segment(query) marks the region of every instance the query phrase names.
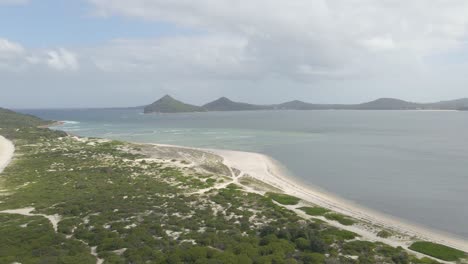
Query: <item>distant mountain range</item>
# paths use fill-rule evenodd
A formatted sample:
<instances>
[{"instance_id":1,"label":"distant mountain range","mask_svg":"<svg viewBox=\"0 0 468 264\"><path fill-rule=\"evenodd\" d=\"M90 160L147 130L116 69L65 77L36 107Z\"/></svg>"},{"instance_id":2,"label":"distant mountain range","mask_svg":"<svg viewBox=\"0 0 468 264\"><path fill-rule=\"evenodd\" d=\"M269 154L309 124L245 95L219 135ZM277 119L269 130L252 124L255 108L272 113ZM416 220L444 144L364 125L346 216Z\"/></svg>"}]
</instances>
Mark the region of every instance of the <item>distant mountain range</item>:
<instances>
[{"instance_id":1,"label":"distant mountain range","mask_svg":"<svg viewBox=\"0 0 468 264\"><path fill-rule=\"evenodd\" d=\"M190 105L177 100L166 94L165 96L144 108L144 113L170 113L193 112L220 111L244 111L267 110L468 110L468 98L447 101L443 101L432 103L420 103L410 102L398 99L390 98L382 98L369 102L358 104L314 104L296 100L280 104L264 105L259 105L240 102L235 102L225 97L220 98L202 106Z\"/></svg>"}]
</instances>

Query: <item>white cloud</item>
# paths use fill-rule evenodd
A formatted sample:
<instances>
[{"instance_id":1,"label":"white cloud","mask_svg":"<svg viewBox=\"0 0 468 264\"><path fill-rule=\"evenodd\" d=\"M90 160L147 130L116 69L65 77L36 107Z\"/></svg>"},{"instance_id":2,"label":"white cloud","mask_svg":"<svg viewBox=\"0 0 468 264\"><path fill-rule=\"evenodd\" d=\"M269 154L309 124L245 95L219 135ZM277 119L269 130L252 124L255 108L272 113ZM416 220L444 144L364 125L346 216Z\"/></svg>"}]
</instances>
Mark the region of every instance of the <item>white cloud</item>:
<instances>
[{"instance_id":1,"label":"white cloud","mask_svg":"<svg viewBox=\"0 0 468 264\"><path fill-rule=\"evenodd\" d=\"M157 96L155 90L167 92L176 91L187 97L211 99L215 95L256 95L260 98L276 98L281 101L288 96L314 100L316 93L327 101L334 101L335 96L342 96L343 103L353 96L359 101L366 97L412 95L430 96L438 91L438 95L452 91L453 97L466 96L466 59L468 55L468 1L464 0L254 0L87 0L94 5L93 13L101 17L120 16L152 23L164 22L182 30L165 29L165 36L151 39L125 39L109 40L93 46L77 48L61 47L29 48L9 40L0 40L0 75L11 77L11 83L41 82L44 75L51 81L42 83L42 87L52 87L57 79L62 78L61 85L55 85L57 90L69 83L79 87L85 82L90 90L100 88L104 96L118 87L129 96L122 97L122 105L128 97L140 95L145 101L147 96ZM17 78L8 71L21 71L26 78ZM0 4L25 2L0 0ZM138 91L127 92L129 86ZM425 92L431 86L432 93Z\"/></svg>"},{"instance_id":2,"label":"white cloud","mask_svg":"<svg viewBox=\"0 0 468 264\"><path fill-rule=\"evenodd\" d=\"M98 68L104 71L109 72L143 73L150 72L165 78L179 78L183 76L193 78L245 78L254 73L254 63L249 61L245 53L247 43L245 39L232 36L208 36L186 37L175 37L163 38L152 40L116 40L101 47L90 49L87 54Z\"/></svg>"},{"instance_id":3,"label":"white cloud","mask_svg":"<svg viewBox=\"0 0 468 264\"><path fill-rule=\"evenodd\" d=\"M62 71L66 71L69 70L74 71L78 70L79 66L77 58L77 56L73 53L65 49L61 48L62 49L48 51L46 61L47 65L54 69Z\"/></svg>"},{"instance_id":4,"label":"white cloud","mask_svg":"<svg viewBox=\"0 0 468 264\"><path fill-rule=\"evenodd\" d=\"M229 38L241 39L247 45L239 46L235 54L242 54L241 66L254 64L259 74L277 74L292 78L304 75L323 76L337 76L341 73L360 72L370 72L375 73L375 69L399 68L402 60L409 67L419 67L423 58L434 54L447 52L460 48L468 32L468 0L434 0L429 3L425 0L396 0L386 1L364 0L298 0L294 1L272 0L201 0L197 1L177 0L136 0L132 1L120 0L88 0L96 6L96 14L103 16L116 15L139 18L152 21L165 21L204 32L209 36L219 39L228 36L224 41L219 41L219 45L229 45ZM182 43L176 49L166 48L165 53L176 57L164 59L184 59L180 51ZM195 37L185 44L187 50L193 45L202 49L200 41ZM216 57L222 62L233 55L227 52ZM134 68L138 68L138 62L134 61Z\"/></svg>"},{"instance_id":5,"label":"white cloud","mask_svg":"<svg viewBox=\"0 0 468 264\"><path fill-rule=\"evenodd\" d=\"M17 70L23 67L24 63L25 49L20 44L4 39L0 38L0 70Z\"/></svg>"},{"instance_id":6,"label":"white cloud","mask_svg":"<svg viewBox=\"0 0 468 264\"><path fill-rule=\"evenodd\" d=\"M395 48L396 47L394 42L392 38L387 36L383 37L374 37L367 39L363 40L362 42L365 46L371 50L378 51L391 50Z\"/></svg>"},{"instance_id":7,"label":"white cloud","mask_svg":"<svg viewBox=\"0 0 468 264\"><path fill-rule=\"evenodd\" d=\"M20 54L24 52L24 49L20 44L12 42L6 39L1 39L0 37L0 57L3 53L3 55L15 55Z\"/></svg>"},{"instance_id":8,"label":"white cloud","mask_svg":"<svg viewBox=\"0 0 468 264\"><path fill-rule=\"evenodd\" d=\"M60 71L67 71L65 70L75 71L79 69L79 63L76 54L66 49L62 48L55 50L38 50L26 49L20 44L6 39L0 38L0 70L5 71L12 71L16 72L21 71L25 71L29 69L39 69L48 68Z\"/></svg>"}]
</instances>

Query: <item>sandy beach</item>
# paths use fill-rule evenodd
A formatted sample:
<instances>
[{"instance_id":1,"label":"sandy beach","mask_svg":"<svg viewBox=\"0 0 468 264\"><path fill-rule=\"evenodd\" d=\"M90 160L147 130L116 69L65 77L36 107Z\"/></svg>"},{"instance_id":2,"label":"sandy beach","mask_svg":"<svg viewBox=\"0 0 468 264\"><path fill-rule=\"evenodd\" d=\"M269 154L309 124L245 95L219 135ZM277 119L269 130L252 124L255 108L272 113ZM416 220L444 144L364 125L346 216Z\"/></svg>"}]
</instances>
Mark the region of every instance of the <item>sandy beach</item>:
<instances>
[{"instance_id":1,"label":"sandy beach","mask_svg":"<svg viewBox=\"0 0 468 264\"><path fill-rule=\"evenodd\" d=\"M320 206L358 220L356 224L346 226L322 216L315 217L333 226L356 233L365 240L382 242L395 247L401 247L408 250L412 243L419 240L429 241L442 244L468 252L468 242L463 239L414 224L405 221L361 206L321 190L313 186L308 185L293 176L278 162L266 155L257 153L215 149L207 149L161 144L145 144L133 143L148 146L155 149L149 152L160 158L166 156L169 161L176 155L178 159L190 160L194 165L208 162L223 163L229 170L225 174L231 176L231 181L225 182L213 188L223 188L231 183L241 184L247 192L253 192L263 195L267 190L246 185L240 180L244 177L249 177L266 184L277 192L282 192L297 197L302 200L299 204L285 207L295 212L300 216L306 218L312 218L298 208L305 206ZM0 174L12 159L15 149L13 143L0 135ZM34 208L24 208L15 210L8 210L0 213L12 213L26 215L30 215ZM55 215L51 216L41 215L49 219L56 230L60 216ZM377 235L380 230L388 230L392 232L392 236L384 238ZM428 257L417 252L412 252L418 257ZM76 140L87 140L76 137ZM188 166L186 165L176 164L176 166ZM313 167L310 172L313 173ZM201 190L200 193L207 190Z\"/></svg>"},{"instance_id":2,"label":"sandy beach","mask_svg":"<svg viewBox=\"0 0 468 264\"><path fill-rule=\"evenodd\" d=\"M180 146L175 146L163 144L152 144L158 146L197 150L203 151L218 155L223 158L223 163L227 166L241 172L232 178L237 184L242 176L248 176L272 186L282 191L287 194L295 196L303 200L299 205L286 207L304 217L309 217L302 211L296 208L303 206L317 205L359 220L358 224L348 226L342 225L337 222L329 220L323 217L318 218L329 223L330 225L357 233L365 240L382 242L390 245L396 247L400 246L409 250L409 247L413 242L421 240L443 244L463 251L468 252L468 243L466 240L441 232L415 224L366 208L304 183L292 176L278 162L267 156L259 153L213 149L205 149ZM383 229L392 231L395 235L387 238L377 236L378 231ZM412 253L421 257L427 256L416 252ZM265 194L263 192L249 189L249 191Z\"/></svg>"},{"instance_id":3,"label":"sandy beach","mask_svg":"<svg viewBox=\"0 0 468 264\"><path fill-rule=\"evenodd\" d=\"M407 238L390 238L386 239L378 237L367 228L363 226L352 226L348 227L339 225L341 228L348 229L359 234L367 239L384 242L393 246L401 246L407 249L412 242L420 239L446 245L468 252L468 242L460 238L455 237L404 221L372 210L358 205L340 198L332 194L326 193L303 183L291 176L282 168L280 164L264 154L235 151L221 150L215 150L211 149L210 152L220 155L224 159L224 163L230 167L235 168L252 177L282 190L284 193L298 197L305 201L349 216L382 228L388 229L400 234L404 234Z\"/></svg>"},{"instance_id":4,"label":"sandy beach","mask_svg":"<svg viewBox=\"0 0 468 264\"><path fill-rule=\"evenodd\" d=\"M4 168L9 164L13 156L14 150L15 150L14 146L11 141L8 140L2 136L0 136L0 173L3 172Z\"/></svg>"}]
</instances>

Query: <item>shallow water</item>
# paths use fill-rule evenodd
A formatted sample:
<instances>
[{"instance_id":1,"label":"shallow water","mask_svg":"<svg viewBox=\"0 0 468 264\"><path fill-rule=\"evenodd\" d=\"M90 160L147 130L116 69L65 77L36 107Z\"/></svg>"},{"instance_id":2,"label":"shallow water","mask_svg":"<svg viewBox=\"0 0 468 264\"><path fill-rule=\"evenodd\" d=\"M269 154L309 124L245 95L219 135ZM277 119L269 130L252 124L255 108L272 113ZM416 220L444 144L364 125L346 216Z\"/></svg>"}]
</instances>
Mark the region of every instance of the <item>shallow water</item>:
<instances>
[{"instance_id":1,"label":"shallow water","mask_svg":"<svg viewBox=\"0 0 468 264\"><path fill-rule=\"evenodd\" d=\"M73 120L60 128L76 135L102 137L132 141L159 143L260 152L271 156L282 163L297 177L308 183L370 208L420 224L454 234L468 239L468 112L390 111L282 111L226 112L149 115L140 114L140 110L102 110L29 110L25 112L55 120Z\"/></svg>"}]
</instances>

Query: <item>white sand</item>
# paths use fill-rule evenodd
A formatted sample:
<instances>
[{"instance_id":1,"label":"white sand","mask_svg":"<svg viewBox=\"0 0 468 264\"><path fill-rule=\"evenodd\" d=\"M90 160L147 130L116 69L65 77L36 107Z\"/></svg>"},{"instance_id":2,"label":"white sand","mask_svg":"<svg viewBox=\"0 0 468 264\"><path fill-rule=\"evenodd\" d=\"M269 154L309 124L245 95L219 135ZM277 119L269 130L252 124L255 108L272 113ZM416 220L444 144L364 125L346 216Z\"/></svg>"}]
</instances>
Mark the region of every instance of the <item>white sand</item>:
<instances>
[{"instance_id":1,"label":"white sand","mask_svg":"<svg viewBox=\"0 0 468 264\"><path fill-rule=\"evenodd\" d=\"M401 234L405 234L409 239L406 240L393 237L387 239L379 238L367 228L358 225L348 226L336 225L342 228L355 232L367 239L379 241L395 246L400 246L407 248L414 241L419 239L442 244L449 246L468 252L468 241L414 224L411 224L403 220L392 217L363 207L307 185L288 175L280 165L268 156L262 154L236 151L218 150L208 150L211 152L222 156L226 165L237 169L257 179L280 189L286 193L297 197L309 202L372 224L383 227Z\"/></svg>"},{"instance_id":2,"label":"white sand","mask_svg":"<svg viewBox=\"0 0 468 264\"><path fill-rule=\"evenodd\" d=\"M223 161L226 166L240 170L240 175L248 175L258 180L268 184L281 190L285 193L300 198L306 202L296 206L286 206L290 209L305 217L309 217L302 211L295 208L305 206L309 203L323 207L344 214L361 221L365 224L357 224L350 226L345 226L322 217L321 219L334 226L357 233L367 240L374 241L379 241L390 245L396 247L400 246L407 249L415 241L420 240L429 241L446 245L463 251L468 252L468 241L439 231L434 230L387 215L378 212L364 207L343 199L312 186L305 184L291 176L287 172L280 164L264 154L247 152L213 149L205 149L157 144L153 144L157 146L172 147L191 149L196 149L216 154L222 157ZM377 232L382 229L394 231L397 235L387 238L383 238L376 236ZM239 177L235 177L233 173L233 182L238 182ZM249 191L261 193L250 188ZM414 252L418 256L424 255Z\"/></svg>"},{"instance_id":3,"label":"white sand","mask_svg":"<svg viewBox=\"0 0 468 264\"><path fill-rule=\"evenodd\" d=\"M58 230L58 224L61 220L61 216L56 214L54 215L34 214L30 213L36 209L32 207L28 207L26 208L16 209L0 211L0 213L9 214L15 214L27 216L40 216L44 217L49 220L52 225L56 233Z\"/></svg>"},{"instance_id":4,"label":"white sand","mask_svg":"<svg viewBox=\"0 0 468 264\"><path fill-rule=\"evenodd\" d=\"M2 173L4 169L10 162L13 156L15 149L13 143L2 136L0 136L0 173Z\"/></svg>"},{"instance_id":5,"label":"white sand","mask_svg":"<svg viewBox=\"0 0 468 264\"><path fill-rule=\"evenodd\" d=\"M9 164L12 159L15 149L13 143L2 136L0 136L0 173L3 172L4 168ZM9 210L0 211L0 213L13 214L18 214L28 216L42 216L48 219L51 223L55 231L57 232L58 221L59 222L61 218L59 215L32 214L31 212L35 209L31 207L32 208L23 208L19 209Z\"/></svg>"}]
</instances>

